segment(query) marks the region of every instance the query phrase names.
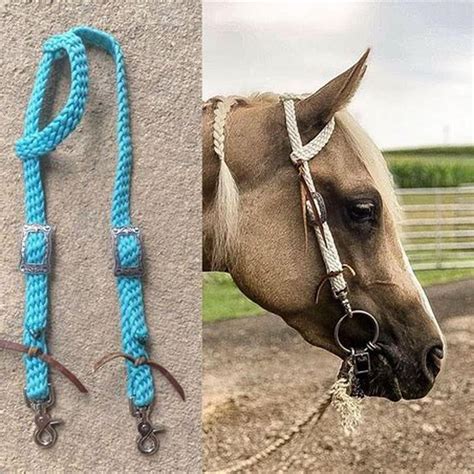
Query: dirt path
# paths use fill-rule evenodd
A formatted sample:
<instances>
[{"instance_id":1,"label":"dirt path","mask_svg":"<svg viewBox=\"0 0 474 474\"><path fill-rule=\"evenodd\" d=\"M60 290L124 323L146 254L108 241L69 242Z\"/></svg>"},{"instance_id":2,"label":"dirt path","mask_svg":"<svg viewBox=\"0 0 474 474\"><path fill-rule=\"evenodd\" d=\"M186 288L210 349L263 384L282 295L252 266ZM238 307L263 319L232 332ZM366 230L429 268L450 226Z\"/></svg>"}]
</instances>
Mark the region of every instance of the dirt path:
<instances>
[{"instance_id":1,"label":"dirt path","mask_svg":"<svg viewBox=\"0 0 474 474\"><path fill-rule=\"evenodd\" d=\"M449 349L447 364L434 390L423 400L394 404L385 400L369 399L364 402L364 423L357 436L348 438L341 434L334 411L330 410L296 457L289 472L368 472L437 472L474 472L474 427L472 366L474 362L474 324L472 319L474 298L474 280L429 288L428 294L447 338ZM235 460L246 458L266 446L283 430L305 415L331 383L339 365L338 360L326 352L310 346L273 314L255 318L247 318L206 325L204 329L204 401L205 467L211 469L225 466ZM293 442L252 472L277 472L282 460L298 447L301 437Z\"/></svg>"}]
</instances>

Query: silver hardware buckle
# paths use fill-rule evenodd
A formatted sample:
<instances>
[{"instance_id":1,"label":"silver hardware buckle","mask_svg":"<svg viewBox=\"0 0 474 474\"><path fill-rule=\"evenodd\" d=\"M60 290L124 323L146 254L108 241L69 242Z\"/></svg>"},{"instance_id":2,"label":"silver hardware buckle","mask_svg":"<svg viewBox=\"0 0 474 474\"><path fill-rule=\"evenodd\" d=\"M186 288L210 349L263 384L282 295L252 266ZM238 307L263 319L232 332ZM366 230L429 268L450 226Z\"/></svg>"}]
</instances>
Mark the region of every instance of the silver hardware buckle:
<instances>
[{"instance_id":1,"label":"silver hardware buckle","mask_svg":"<svg viewBox=\"0 0 474 474\"><path fill-rule=\"evenodd\" d=\"M51 269L52 228L50 225L34 224L25 224L23 228L23 235L21 248L20 265L20 269L23 273L32 274L48 274ZM44 235L46 248L44 261L40 263L30 263L27 261L26 252L27 242L28 236L33 233L40 233Z\"/></svg>"},{"instance_id":2,"label":"silver hardware buckle","mask_svg":"<svg viewBox=\"0 0 474 474\"><path fill-rule=\"evenodd\" d=\"M141 277L143 274L143 257L142 244L140 230L136 227L127 226L129 227L118 227L112 228L112 233L114 249L114 276L122 276ZM140 248L138 265L134 266L123 266L121 263L118 248L118 241L120 236L125 236L127 235L133 235L137 240Z\"/></svg>"}]
</instances>

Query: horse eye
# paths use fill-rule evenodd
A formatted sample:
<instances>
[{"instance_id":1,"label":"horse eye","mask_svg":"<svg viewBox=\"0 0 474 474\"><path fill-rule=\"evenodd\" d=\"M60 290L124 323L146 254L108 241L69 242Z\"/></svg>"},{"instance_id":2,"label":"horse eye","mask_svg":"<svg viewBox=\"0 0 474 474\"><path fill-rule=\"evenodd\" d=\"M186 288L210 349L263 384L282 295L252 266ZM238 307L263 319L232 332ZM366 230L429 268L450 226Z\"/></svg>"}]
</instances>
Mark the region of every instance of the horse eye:
<instances>
[{"instance_id":1,"label":"horse eye","mask_svg":"<svg viewBox=\"0 0 474 474\"><path fill-rule=\"evenodd\" d=\"M350 204L349 209L349 214L352 220L358 223L363 223L375 220L376 214L375 216L376 207L374 202L370 200L360 200Z\"/></svg>"}]
</instances>

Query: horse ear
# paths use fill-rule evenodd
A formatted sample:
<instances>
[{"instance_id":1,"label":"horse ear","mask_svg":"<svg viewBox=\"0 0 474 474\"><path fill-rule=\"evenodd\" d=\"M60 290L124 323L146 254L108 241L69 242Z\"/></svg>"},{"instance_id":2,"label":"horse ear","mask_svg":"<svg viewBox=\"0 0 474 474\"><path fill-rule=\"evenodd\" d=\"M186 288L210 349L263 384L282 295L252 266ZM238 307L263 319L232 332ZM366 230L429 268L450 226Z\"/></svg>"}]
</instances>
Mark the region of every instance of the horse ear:
<instances>
[{"instance_id":1,"label":"horse ear","mask_svg":"<svg viewBox=\"0 0 474 474\"><path fill-rule=\"evenodd\" d=\"M296 104L296 114L301 130L307 129L316 125L324 126L328 123L337 111L345 107L351 99L357 90L367 67L366 62L371 49L367 49L357 63L347 70L329 82L315 93Z\"/></svg>"}]
</instances>

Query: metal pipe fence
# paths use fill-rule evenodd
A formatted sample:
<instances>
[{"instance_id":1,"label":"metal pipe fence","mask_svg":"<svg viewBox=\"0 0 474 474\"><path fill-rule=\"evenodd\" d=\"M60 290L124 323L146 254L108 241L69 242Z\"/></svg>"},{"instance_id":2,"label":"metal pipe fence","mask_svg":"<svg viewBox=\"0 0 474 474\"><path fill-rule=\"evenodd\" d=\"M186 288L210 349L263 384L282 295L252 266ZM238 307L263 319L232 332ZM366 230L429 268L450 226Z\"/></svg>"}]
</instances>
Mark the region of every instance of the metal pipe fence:
<instances>
[{"instance_id":1,"label":"metal pipe fence","mask_svg":"<svg viewBox=\"0 0 474 474\"><path fill-rule=\"evenodd\" d=\"M451 269L460 268L474 268L474 184L450 188L430 188L400 189L396 191L403 210L404 218L402 224L402 230L405 249L415 270Z\"/></svg>"}]
</instances>

